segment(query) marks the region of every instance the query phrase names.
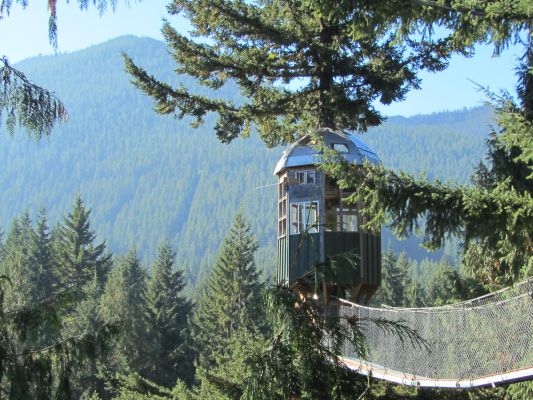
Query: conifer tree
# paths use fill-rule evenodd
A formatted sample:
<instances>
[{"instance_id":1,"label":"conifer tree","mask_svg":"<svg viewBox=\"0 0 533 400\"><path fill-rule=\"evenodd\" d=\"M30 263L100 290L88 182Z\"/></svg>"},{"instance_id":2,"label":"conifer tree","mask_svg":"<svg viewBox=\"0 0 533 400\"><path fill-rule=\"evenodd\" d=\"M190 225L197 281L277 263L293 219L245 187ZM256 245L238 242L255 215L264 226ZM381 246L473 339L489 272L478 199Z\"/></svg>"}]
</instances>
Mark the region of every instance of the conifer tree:
<instances>
[{"instance_id":1,"label":"conifer tree","mask_svg":"<svg viewBox=\"0 0 533 400\"><path fill-rule=\"evenodd\" d=\"M108 360L108 366L113 370L120 373L137 372L143 374L148 374L153 341L151 337L150 326L147 308L147 299L146 274L134 250L130 250L128 254L119 258L108 279L101 300L102 317L105 323L115 323L120 322L121 332L114 340L113 347Z\"/></svg>"},{"instance_id":2,"label":"conifer tree","mask_svg":"<svg viewBox=\"0 0 533 400\"><path fill-rule=\"evenodd\" d=\"M196 371L196 378L200 382L199 387L195 388L195 392L200 400L240 400L244 393L246 384L252 379L253 369L250 365L254 360L262 348L267 345L265 337L254 331L242 327L232 332L225 342L226 348L222 351L217 352L214 357L214 364L208 367L200 366Z\"/></svg>"},{"instance_id":3,"label":"conifer tree","mask_svg":"<svg viewBox=\"0 0 533 400\"><path fill-rule=\"evenodd\" d=\"M5 55L0 54L0 126L5 121L8 132L13 135L17 126L24 128L30 136L38 140L45 136L49 136L54 126L68 120L68 114L64 104L52 92L33 83L20 71L12 67ZM57 10L58 0L48 0L48 6L49 14L48 33L50 44L57 50ZM9 0L0 2L0 20L9 16L11 8L15 3L24 7L28 6L29 0ZM97 7L100 14L104 13L108 7L108 1L104 0L92 2ZM88 9L91 2L87 0L78 0L77 2L81 10ZM116 10L117 0L109 1L112 10Z\"/></svg>"},{"instance_id":4,"label":"conifer tree","mask_svg":"<svg viewBox=\"0 0 533 400\"><path fill-rule=\"evenodd\" d=\"M227 143L239 136L249 136L252 124L268 146L293 139L319 127L339 128L363 131L382 122L383 117L374 107L375 100L387 104L402 99L408 90L419 86L418 70L436 71L445 68L448 56L454 49L453 38L449 37L434 40L432 35L414 35L419 17L424 14L425 7L419 2L390 1L386 2L344 1L331 3L322 1L276 1L246 2L238 0L173 0L168 7L169 14L179 14L188 18L193 28L191 37L178 33L168 22L163 25L163 33L177 63L177 73L190 75L214 91L211 97L197 95L185 89L161 82L126 57L126 69L133 75L135 85L154 99L156 112L163 114L174 114L179 118L192 115L195 127L211 112L218 114L215 130L220 141ZM228 81L235 82L248 100L238 105L213 96ZM447 13L440 12L440 18L445 22Z\"/></svg>"},{"instance_id":5,"label":"conifer tree","mask_svg":"<svg viewBox=\"0 0 533 400\"><path fill-rule=\"evenodd\" d=\"M404 300L404 304L402 304L406 307L413 307L413 308L425 306L426 295L424 289L420 283L416 279L412 279L408 286L405 289Z\"/></svg>"},{"instance_id":6,"label":"conifer tree","mask_svg":"<svg viewBox=\"0 0 533 400\"><path fill-rule=\"evenodd\" d=\"M214 364L216 355L224 351L233 332L243 329L253 330L261 324L260 317L261 313L260 286L254 260L254 256L257 246L249 225L241 214L238 214L222 245L218 258L209 276L207 285L201 292L193 318L193 339L196 350L199 355L199 364L205 366L210 366Z\"/></svg>"},{"instance_id":7,"label":"conifer tree","mask_svg":"<svg viewBox=\"0 0 533 400\"><path fill-rule=\"evenodd\" d=\"M55 264L52 253L52 243L51 234L48 226L46 209L42 208L39 212L36 226L35 237L34 263L39 275L38 281L38 289L40 298L46 298L52 296L57 287L57 271L54 270Z\"/></svg>"},{"instance_id":8,"label":"conifer tree","mask_svg":"<svg viewBox=\"0 0 533 400\"><path fill-rule=\"evenodd\" d=\"M382 283L377 294L375 299L371 300L376 304L385 304L391 306L398 306L402 305L404 290L402 275L398 263L398 257L390 249L382 255Z\"/></svg>"},{"instance_id":9,"label":"conifer tree","mask_svg":"<svg viewBox=\"0 0 533 400\"><path fill-rule=\"evenodd\" d=\"M95 234L90 225L90 210L86 209L80 196L78 196L75 201L72 209L64 219L62 224L58 228L54 237L54 253L58 266L60 272L62 285L67 287L82 288L96 275L101 285L104 283L110 266L111 255L107 253L105 243L95 244Z\"/></svg>"},{"instance_id":10,"label":"conifer tree","mask_svg":"<svg viewBox=\"0 0 533 400\"><path fill-rule=\"evenodd\" d=\"M108 320L108 327L102 315L101 306L101 301L103 288L95 273L92 278L83 288L83 299L77 303L72 315L67 318L62 331L64 337L74 337L82 335L87 335L98 337L109 328L118 323L118 317L114 320ZM104 382L99 373L101 368L105 365L107 355L109 351L107 344L107 340L99 340L91 343L87 349L88 357L82 357L74 363L71 368L72 377L72 389L75 398L83 398L94 393L101 395L105 394Z\"/></svg>"},{"instance_id":11,"label":"conifer tree","mask_svg":"<svg viewBox=\"0 0 533 400\"><path fill-rule=\"evenodd\" d=\"M433 270L428 282L426 292L426 302L428 306L439 306L477 297L485 293L480 284L470 277L464 276L458 268L449 264L447 260L443 259L438 263L434 263Z\"/></svg>"},{"instance_id":12,"label":"conifer tree","mask_svg":"<svg viewBox=\"0 0 533 400\"><path fill-rule=\"evenodd\" d=\"M148 284L147 298L151 327L154 337L157 341L154 351L152 362L154 367L153 376L154 382L171 388L175 384L178 377L189 382L193 377L193 369L192 360L187 350L187 344L189 340L188 319L192 310L192 303L183 294L185 283L182 270L175 270L175 261L176 255L167 241L160 246L157 257L152 268L152 275Z\"/></svg>"},{"instance_id":13,"label":"conifer tree","mask_svg":"<svg viewBox=\"0 0 533 400\"><path fill-rule=\"evenodd\" d=\"M6 290L5 297L6 305L10 307L20 307L31 303L39 299L38 286L38 272L34 267L33 260L35 241L35 233L27 210L19 219L15 219L12 224L6 241L5 252L2 268L4 274L9 278L10 282L9 289Z\"/></svg>"},{"instance_id":14,"label":"conifer tree","mask_svg":"<svg viewBox=\"0 0 533 400\"><path fill-rule=\"evenodd\" d=\"M68 332L62 328L75 317L66 313L71 304L69 296L63 291L45 292L50 288L49 283L53 281L51 268L49 234L46 224L45 213L41 212L36 234L27 211L18 219L14 220L6 244L6 255L1 262L0 275L0 355L0 391L9 398L18 399L73 399L76 383L75 366L91 359L95 354L89 350L98 345L109 332L107 327L95 333L96 327L93 327L93 332Z\"/></svg>"}]
</instances>

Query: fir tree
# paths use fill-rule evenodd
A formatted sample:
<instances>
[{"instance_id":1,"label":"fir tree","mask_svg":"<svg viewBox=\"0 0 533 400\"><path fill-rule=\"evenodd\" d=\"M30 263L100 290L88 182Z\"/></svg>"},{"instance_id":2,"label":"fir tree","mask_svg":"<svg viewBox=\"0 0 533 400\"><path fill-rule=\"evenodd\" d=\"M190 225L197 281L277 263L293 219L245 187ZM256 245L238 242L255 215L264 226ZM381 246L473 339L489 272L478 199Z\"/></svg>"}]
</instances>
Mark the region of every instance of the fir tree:
<instances>
[{"instance_id":1,"label":"fir tree","mask_svg":"<svg viewBox=\"0 0 533 400\"><path fill-rule=\"evenodd\" d=\"M26 210L19 219L15 219L12 224L6 241L5 250L5 256L2 265L3 273L9 278L10 282L9 289L6 290L5 297L6 304L10 307L18 307L27 305L39 299L38 286L37 284L39 275L38 271L34 267L33 259L35 240L35 233L33 229L29 214Z\"/></svg>"},{"instance_id":2,"label":"fir tree","mask_svg":"<svg viewBox=\"0 0 533 400\"><path fill-rule=\"evenodd\" d=\"M180 118L190 114L195 120L193 125L198 126L210 111L219 114L214 130L221 141L227 143L239 136L249 136L252 123L261 137L269 145L289 141L319 127L339 128L363 131L382 122L383 117L374 107L375 100L387 104L402 99L408 90L419 86L418 71L423 69L433 71L444 69L449 54L454 50L452 37L434 40L432 35L410 35L416 30L420 16L425 14L425 6L418 2L391 1L387 2L345 1L331 3L320 1L265 1L253 3L236 0L227 1L213 0L173 0L168 8L169 13L185 15L193 26L192 39L178 32L167 22L163 27L163 33L177 63L177 73L190 75L209 88L216 90L229 81L235 82L248 100L239 105L219 98L215 99L194 94L182 87L175 87L159 81L126 57L126 69L133 75L135 85L154 99L156 112L163 114L173 114ZM449 17L441 11L434 20L444 23Z\"/></svg>"},{"instance_id":3,"label":"fir tree","mask_svg":"<svg viewBox=\"0 0 533 400\"><path fill-rule=\"evenodd\" d=\"M413 308L425 306L426 295L424 290L420 283L416 279L412 279L408 286L405 288L404 299L404 306L407 307L413 307Z\"/></svg>"},{"instance_id":4,"label":"fir tree","mask_svg":"<svg viewBox=\"0 0 533 400\"><path fill-rule=\"evenodd\" d=\"M54 279L47 275L51 273L50 248L49 237L43 212L39 218L38 235L34 230L27 211L21 217L13 222L6 245L6 256L1 263L0 302L0 353L2 357L0 364L0 391L9 398L40 399L73 399L76 383L76 366L91 360L94 354L91 350L107 336L110 331L106 328L91 332L66 332L62 327L75 317L66 312L71 308L71 299L65 291L56 291L48 294L44 293Z\"/></svg>"},{"instance_id":5,"label":"fir tree","mask_svg":"<svg viewBox=\"0 0 533 400\"><path fill-rule=\"evenodd\" d=\"M192 304L183 294L185 283L182 270L174 270L176 254L171 248L168 242L160 246L157 257L152 268L152 275L149 281L147 295L152 331L157 339L157 346L155 346L152 363L154 368L153 379L156 383L169 387L174 385L178 377L189 382L193 376L193 369L192 360L187 351L187 344L189 340L188 319L192 310Z\"/></svg>"},{"instance_id":6,"label":"fir tree","mask_svg":"<svg viewBox=\"0 0 533 400\"><path fill-rule=\"evenodd\" d=\"M81 296L77 296L78 300L71 311L63 320L62 333L63 337L70 337L89 336L103 339L89 342L85 349L86 357L80 357L71 365L72 385L72 390L74 398L83 398L94 393L101 395L105 394L104 383L100 373L101 368L105 368L106 357L109 351L108 347L111 336L116 335L116 327L119 323L119 317L105 321L102 314L101 305L103 286L95 271L92 277L81 289Z\"/></svg>"},{"instance_id":7,"label":"fir tree","mask_svg":"<svg viewBox=\"0 0 533 400\"><path fill-rule=\"evenodd\" d=\"M470 266L471 272L491 289L501 287L533 273L532 245L533 241L533 184L533 147L533 74L533 44L531 37L533 9L521 1L509 3L504 1L475 1L470 3L458 2L449 6L450 10L459 11L457 21L467 21L465 27L458 24L451 26L457 39L469 41L487 41L496 45L496 50L501 50L509 43L518 41L524 45L524 53L518 63L518 103L509 95L496 96L488 93L495 107L499 129L490 136L488 156L491 166L481 165L474 180L475 186L447 184L439 180L431 181L424 177L415 178L404 173L394 172L383 167L369 166L363 177L358 169L340 161L328 165L327 169L344 187L358 192L349 200L363 202L370 227L377 227L385 222L392 226L398 235L404 236L420 230L419 221L424 220L425 245L434 248L441 247L447 237L456 236L462 239L464 251L463 261ZM527 36L526 40L519 40L521 35Z\"/></svg>"},{"instance_id":8,"label":"fir tree","mask_svg":"<svg viewBox=\"0 0 533 400\"><path fill-rule=\"evenodd\" d=\"M78 196L75 201L71 212L68 213L54 235L54 254L57 261L60 272L62 285L66 287L83 288L93 277L95 273L101 285L104 283L110 266L111 255L107 254L105 243L95 244L95 234L90 225L90 210L86 209L80 196Z\"/></svg>"},{"instance_id":9,"label":"fir tree","mask_svg":"<svg viewBox=\"0 0 533 400\"><path fill-rule=\"evenodd\" d=\"M226 341L226 348L215 355L213 365L205 368L198 368L196 378L200 382L199 386L195 391L200 399L207 400L241 400L247 383L252 379L253 369L251 366L260 351L266 344L265 338L257 332L242 328L237 330L232 332Z\"/></svg>"},{"instance_id":10,"label":"fir tree","mask_svg":"<svg viewBox=\"0 0 533 400\"><path fill-rule=\"evenodd\" d=\"M260 326L260 286L254 260L254 255L257 248L257 244L251 232L250 227L242 215L238 214L222 245L219 255L214 267L209 276L207 284L201 293L193 319L193 339L196 350L200 356L200 365L207 366L214 364L216 355L224 351L233 332L243 329L254 330L256 326Z\"/></svg>"},{"instance_id":11,"label":"fir tree","mask_svg":"<svg viewBox=\"0 0 533 400\"><path fill-rule=\"evenodd\" d=\"M146 288L146 273L141 266L135 251L131 250L127 255L119 258L109 277L101 299L102 318L106 324L120 323L121 332L114 340L113 349L108 359L108 367L117 372L122 373L138 372L146 375L150 368L149 364L153 341L151 336L149 319L147 309Z\"/></svg>"},{"instance_id":12,"label":"fir tree","mask_svg":"<svg viewBox=\"0 0 533 400\"><path fill-rule=\"evenodd\" d=\"M32 83L24 74L10 65L6 57L4 56L0 58L0 125L5 121L6 127L10 135L14 135L17 125L25 128L30 136L38 140L45 136L49 136L54 125L67 121L68 114L64 105L53 93ZM1 9L6 3L10 4L12 2L2 2ZM0 9L0 18L2 13Z\"/></svg>"},{"instance_id":13,"label":"fir tree","mask_svg":"<svg viewBox=\"0 0 533 400\"><path fill-rule=\"evenodd\" d=\"M40 298L46 298L51 296L57 288L57 271L54 270L55 264L52 253L52 245L51 234L47 222L47 216L46 211L43 207L39 212L36 228L35 236L35 246L33 259L35 264L34 268L38 270L39 279L38 280L38 289Z\"/></svg>"},{"instance_id":14,"label":"fir tree","mask_svg":"<svg viewBox=\"0 0 533 400\"><path fill-rule=\"evenodd\" d=\"M373 303L378 304L385 304L391 306L400 306L402 303L404 292L404 288L401 273L398 264L398 257L389 249L387 252L383 253L381 267L382 265L382 283L380 288L374 299L372 299Z\"/></svg>"}]
</instances>

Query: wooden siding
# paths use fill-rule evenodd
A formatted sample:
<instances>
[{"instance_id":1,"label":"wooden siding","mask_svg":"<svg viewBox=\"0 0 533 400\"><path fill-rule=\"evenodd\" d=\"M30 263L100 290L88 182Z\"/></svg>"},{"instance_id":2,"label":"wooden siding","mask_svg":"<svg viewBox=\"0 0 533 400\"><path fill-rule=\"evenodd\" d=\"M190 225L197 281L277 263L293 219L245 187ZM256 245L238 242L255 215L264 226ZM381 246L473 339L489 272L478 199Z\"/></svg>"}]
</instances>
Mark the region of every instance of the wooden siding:
<instances>
[{"instance_id":1,"label":"wooden siding","mask_svg":"<svg viewBox=\"0 0 533 400\"><path fill-rule=\"evenodd\" d=\"M361 257L363 272L363 284L376 287L380 285L381 281L381 244L380 235L366 232L363 232L361 238Z\"/></svg>"},{"instance_id":2,"label":"wooden siding","mask_svg":"<svg viewBox=\"0 0 533 400\"><path fill-rule=\"evenodd\" d=\"M340 268L344 273L339 277L343 281L338 283L342 285L361 283L360 262L360 234L357 232L325 232L325 256L334 258L335 261Z\"/></svg>"},{"instance_id":3,"label":"wooden siding","mask_svg":"<svg viewBox=\"0 0 533 400\"><path fill-rule=\"evenodd\" d=\"M277 283L281 285L289 285L289 250L288 246L289 242L286 236L279 238L277 244Z\"/></svg>"},{"instance_id":4,"label":"wooden siding","mask_svg":"<svg viewBox=\"0 0 533 400\"><path fill-rule=\"evenodd\" d=\"M303 236L299 235L289 235L289 249L288 253L289 257L288 261L289 269L289 285L293 285L296 281L307 273L313 271L314 267L320 262L320 256L319 233L306 234L306 238L302 240Z\"/></svg>"}]
</instances>

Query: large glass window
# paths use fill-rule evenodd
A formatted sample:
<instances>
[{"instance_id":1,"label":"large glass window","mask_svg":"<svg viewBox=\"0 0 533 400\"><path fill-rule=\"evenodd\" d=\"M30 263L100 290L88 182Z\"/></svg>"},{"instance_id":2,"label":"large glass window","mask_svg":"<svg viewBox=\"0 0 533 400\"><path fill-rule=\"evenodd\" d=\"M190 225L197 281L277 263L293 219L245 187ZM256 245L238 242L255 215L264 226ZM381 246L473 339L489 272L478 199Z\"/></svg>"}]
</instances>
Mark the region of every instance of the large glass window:
<instances>
[{"instance_id":1,"label":"large glass window","mask_svg":"<svg viewBox=\"0 0 533 400\"><path fill-rule=\"evenodd\" d=\"M338 218L340 231L347 232L358 232L357 219L357 215L354 209L341 208L343 209L338 209Z\"/></svg>"},{"instance_id":2,"label":"large glass window","mask_svg":"<svg viewBox=\"0 0 533 400\"><path fill-rule=\"evenodd\" d=\"M291 224L290 234L298 234L306 232L310 233L314 233L318 232L318 202L314 201L309 202L291 203L290 208L290 226Z\"/></svg>"},{"instance_id":3,"label":"large glass window","mask_svg":"<svg viewBox=\"0 0 533 400\"><path fill-rule=\"evenodd\" d=\"M358 232L358 216L355 208L342 207L339 203L339 198L331 198L326 200L325 207L325 227L327 231L338 232Z\"/></svg>"}]
</instances>

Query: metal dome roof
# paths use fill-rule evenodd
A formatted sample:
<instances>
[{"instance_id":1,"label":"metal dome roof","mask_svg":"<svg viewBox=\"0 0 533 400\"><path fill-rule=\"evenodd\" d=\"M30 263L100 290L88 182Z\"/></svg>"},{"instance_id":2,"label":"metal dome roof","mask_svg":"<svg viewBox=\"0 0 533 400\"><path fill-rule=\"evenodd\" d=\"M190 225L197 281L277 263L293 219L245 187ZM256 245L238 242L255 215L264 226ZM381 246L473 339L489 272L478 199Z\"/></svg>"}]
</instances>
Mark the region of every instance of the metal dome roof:
<instances>
[{"instance_id":1,"label":"metal dome roof","mask_svg":"<svg viewBox=\"0 0 533 400\"><path fill-rule=\"evenodd\" d=\"M375 152L359 139L355 134L327 129L321 129L317 131L322 137L326 145L332 148L339 147L344 151L338 151L348 162L362 165L365 160L375 164L381 164L381 161ZM311 138L310 136L306 136L292 144L284 151L282 156L276 165L273 175L276 175L287 168L300 166L320 164L322 155L318 150L309 145Z\"/></svg>"}]
</instances>

